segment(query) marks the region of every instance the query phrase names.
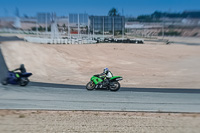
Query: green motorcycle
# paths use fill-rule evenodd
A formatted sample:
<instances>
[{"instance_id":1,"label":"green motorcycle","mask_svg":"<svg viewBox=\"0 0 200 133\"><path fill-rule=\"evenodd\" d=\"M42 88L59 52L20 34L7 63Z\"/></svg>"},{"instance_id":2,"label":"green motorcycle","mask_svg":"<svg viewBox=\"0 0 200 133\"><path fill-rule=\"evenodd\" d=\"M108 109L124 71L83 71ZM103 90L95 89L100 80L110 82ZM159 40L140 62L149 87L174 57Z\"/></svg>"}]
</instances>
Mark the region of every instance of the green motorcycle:
<instances>
[{"instance_id":1,"label":"green motorcycle","mask_svg":"<svg viewBox=\"0 0 200 133\"><path fill-rule=\"evenodd\" d=\"M121 83L117 82L124 79L120 76L113 76L113 77L109 79L101 76L99 75L96 75L92 76L89 83L87 83L86 88L87 90L91 90L104 88L109 90L112 91L118 91L120 88L120 84Z\"/></svg>"}]
</instances>

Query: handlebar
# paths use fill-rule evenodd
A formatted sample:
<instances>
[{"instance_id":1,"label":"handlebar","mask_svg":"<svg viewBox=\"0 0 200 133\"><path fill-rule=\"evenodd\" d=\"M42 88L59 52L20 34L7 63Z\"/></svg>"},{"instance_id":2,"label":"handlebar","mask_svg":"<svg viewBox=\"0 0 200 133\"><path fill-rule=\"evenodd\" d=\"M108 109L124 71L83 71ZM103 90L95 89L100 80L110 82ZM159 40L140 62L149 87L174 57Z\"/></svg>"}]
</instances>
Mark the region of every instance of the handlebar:
<instances>
[{"instance_id":1,"label":"handlebar","mask_svg":"<svg viewBox=\"0 0 200 133\"><path fill-rule=\"evenodd\" d=\"M99 74L97 74L93 76L98 77L99 77Z\"/></svg>"}]
</instances>

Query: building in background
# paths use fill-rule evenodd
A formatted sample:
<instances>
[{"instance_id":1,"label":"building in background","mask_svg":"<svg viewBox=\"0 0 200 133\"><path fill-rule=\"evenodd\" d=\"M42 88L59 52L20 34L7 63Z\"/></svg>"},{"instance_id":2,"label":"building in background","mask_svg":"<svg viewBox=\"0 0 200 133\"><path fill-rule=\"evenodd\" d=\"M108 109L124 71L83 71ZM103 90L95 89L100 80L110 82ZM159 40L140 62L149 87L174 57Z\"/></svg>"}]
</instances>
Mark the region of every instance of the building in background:
<instances>
[{"instance_id":1,"label":"building in background","mask_svg":"<svg viewBox=\"0 0 200 133\"><path fill-rule=\"evenodd\" d=\"M89 17L90 21L90 32L93 34L105 34L122 35L124 34L125 22L125 17L123 16L91 16Z\"/></svg>"},{"instance_id":2,"label":"building in background","mask_svg":"<svg viewBox=\"0 0 200 133\"><path fill-rule=\"evenodd\" d=\"M87 13L81 13L77 14L77 13L75 14L71 13L69 14L69 18L68 22L69 20L69 25L68 27L70 31L69 30L69 34L87 34L88 26L88 18L89 20L88 15Z\"/></svg>"}]
</instances>

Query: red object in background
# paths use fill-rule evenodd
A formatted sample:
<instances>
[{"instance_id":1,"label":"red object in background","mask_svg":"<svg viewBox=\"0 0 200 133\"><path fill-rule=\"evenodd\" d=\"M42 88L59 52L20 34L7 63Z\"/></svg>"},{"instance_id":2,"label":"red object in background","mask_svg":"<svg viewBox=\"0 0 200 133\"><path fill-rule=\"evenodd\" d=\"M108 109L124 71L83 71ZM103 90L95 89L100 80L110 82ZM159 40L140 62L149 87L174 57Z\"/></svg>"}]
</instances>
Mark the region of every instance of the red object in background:
<instances>
[{"instance_id":1,"label":"red object in background","mask_svg":"<svg viewBox=\"0 0 200 133\"><path fill-rule=\"evenodd\" d=\"M71 31L71 34L78 34L78 31Z\"/></svg>"}]
</instances>

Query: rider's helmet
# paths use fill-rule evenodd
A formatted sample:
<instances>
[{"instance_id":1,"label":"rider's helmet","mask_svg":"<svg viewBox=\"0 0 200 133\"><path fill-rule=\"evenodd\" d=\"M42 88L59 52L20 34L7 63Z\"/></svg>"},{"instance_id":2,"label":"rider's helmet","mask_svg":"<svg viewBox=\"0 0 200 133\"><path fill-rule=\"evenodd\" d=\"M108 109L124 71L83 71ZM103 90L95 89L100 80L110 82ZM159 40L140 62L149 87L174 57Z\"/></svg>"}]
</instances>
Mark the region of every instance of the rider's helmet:
<instances>
[{"instance_id":1,"label":"rider's helmet","mask_svg":"<svg viewBox=\"0 0 200 133\"><path fill-rule=\"evenodd\" d=\"M21 73L25 73L26 71L24 64L21 64L19 70L20 68Z\"/></svg>"},{"instance_id":2,"label":"rider's helmet","mask_svg":"<svg viewBox=\"0 0 200 133\"><path fill-rule=\"evenodd\" d=\"M104 73L106 73L110 70L108 68L104 68L103 72L104 70Z\"/></svg>"},{"instance_id":3,"label":"rider's helmet","mask_svg":"<svg viewBox=\"0 0 200 133\"><path fill-rule=\"evenodd\" d=\"M24 68L24 64L22 64L21 63L20 68Z\"/></svg>"}]
</instances>

